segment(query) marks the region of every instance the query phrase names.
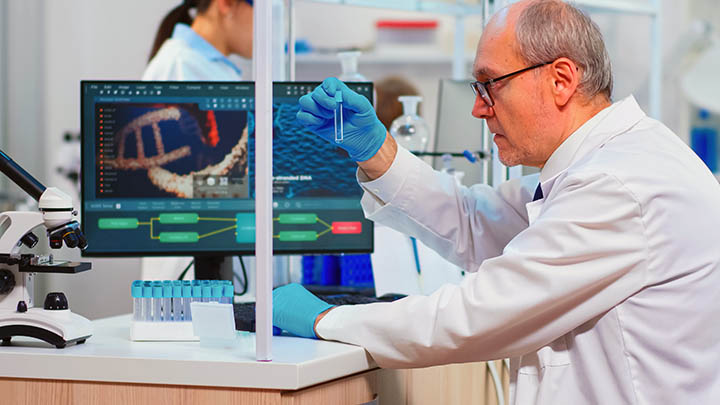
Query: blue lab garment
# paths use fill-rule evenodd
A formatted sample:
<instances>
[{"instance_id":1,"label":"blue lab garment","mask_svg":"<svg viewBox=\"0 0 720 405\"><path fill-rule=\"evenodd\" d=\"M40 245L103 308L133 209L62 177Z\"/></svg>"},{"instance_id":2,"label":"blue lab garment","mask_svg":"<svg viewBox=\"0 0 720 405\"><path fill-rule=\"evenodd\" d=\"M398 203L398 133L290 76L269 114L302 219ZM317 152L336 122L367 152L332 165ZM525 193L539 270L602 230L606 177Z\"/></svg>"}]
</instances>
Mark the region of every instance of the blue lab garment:
<instances>
[{"instance_id":1,"label":"blue lab garment","mask_svg":"<svg viewBox=\"0 0 720 405\"><path fill-rule=\"evenodd\" d=\"M297 115L298 120L322 138L346 150L355 161L366 161L375 155L384 142L387 132L384 126L378 119L370 101L363 96L351 90L342 82L336 78L328 78L311 93L299 98L300 109ZM335 96L336 92L342 92L343 124L343 140L340 144L335 142L335 111L338 106Z\"/></svg>"},{"instance_id":2,"label":"blue lab garment","mask_svg":"<svg viewBox=\"0 0 720 405\"><path fill-rule=\"evenodd\" d=\"M333 306L321 300L307 290L299 284L293 283L277 288L273 292L273 325L289 332L297 336L309 338L317 338L314 329L314 324L318 315Z\"/></svg>"},{"instance_id":3,"label":"blue lab garment","mask_svg":"<svg viewBox=\"0 0 720 405\"><path fill-rule=\"evenodd\" d=\"M186 24L179 23L174 26L172 37L165 41L155 56L148 65L141 80L212 81L236 81L241 80L242 72L237 66L211 44L200 36Z\"/></svg>"}]
</instances>

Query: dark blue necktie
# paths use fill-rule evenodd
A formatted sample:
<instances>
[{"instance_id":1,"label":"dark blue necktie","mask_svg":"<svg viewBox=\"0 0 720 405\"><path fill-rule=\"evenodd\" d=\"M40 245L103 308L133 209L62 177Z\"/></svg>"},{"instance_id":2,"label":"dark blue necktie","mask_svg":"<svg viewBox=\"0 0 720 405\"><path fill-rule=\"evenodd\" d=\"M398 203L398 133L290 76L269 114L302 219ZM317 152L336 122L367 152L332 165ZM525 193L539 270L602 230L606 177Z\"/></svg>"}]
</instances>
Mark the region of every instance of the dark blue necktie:
<instances>
[{"instance_id":1,"label":"dark blue necktie","mask_svg":"<svg viewBox=\"0 0 720 405\"><path fill-rule=\"evenodd\" d=\"M532 201L536 201L544 198L543 193L543 192L540 184L539 183L535 191L534 196Z\"/></svg>"}]
</instances>

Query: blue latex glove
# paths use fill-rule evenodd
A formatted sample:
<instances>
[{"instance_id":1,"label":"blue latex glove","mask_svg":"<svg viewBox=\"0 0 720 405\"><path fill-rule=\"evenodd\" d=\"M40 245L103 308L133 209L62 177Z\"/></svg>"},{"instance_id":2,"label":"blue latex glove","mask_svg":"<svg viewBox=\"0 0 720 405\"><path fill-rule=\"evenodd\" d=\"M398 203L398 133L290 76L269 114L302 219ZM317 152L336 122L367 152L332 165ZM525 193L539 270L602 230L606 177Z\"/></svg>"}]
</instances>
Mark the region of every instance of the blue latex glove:
<instances>
[{"instance_id":1,"label":"blue latex glove","mask_svg":"<svg viewBox=\"0 0 720 405\"><path fill-rule=\"evenodd\" d=\"M273 291L273 322L274 326L281 328L297 336L318 339L314 331L314 326L317 316L333 306L325 302L318 298L298 283L293 283L277 288Z\"/></svg>"},{"instance_id":2,"label":"blue latex glove","mask_svg":"<svg viewBox=\"0 0 720 405\"><path fill-rule=\"evenodd\" d=\"M300 109L296 115L300 122L325 140L346 150L355 161L365 161L374 156L383 144L387 132L385 127L379 120L369 100L365 97L351 90L342 82L336 78L328 78L309 94L305 95L299 99ZM338 104L335 98L335 92L342 92L344 140L340 143L334 143L335 134L334 111Z\"/></svg>"}]
</instances>

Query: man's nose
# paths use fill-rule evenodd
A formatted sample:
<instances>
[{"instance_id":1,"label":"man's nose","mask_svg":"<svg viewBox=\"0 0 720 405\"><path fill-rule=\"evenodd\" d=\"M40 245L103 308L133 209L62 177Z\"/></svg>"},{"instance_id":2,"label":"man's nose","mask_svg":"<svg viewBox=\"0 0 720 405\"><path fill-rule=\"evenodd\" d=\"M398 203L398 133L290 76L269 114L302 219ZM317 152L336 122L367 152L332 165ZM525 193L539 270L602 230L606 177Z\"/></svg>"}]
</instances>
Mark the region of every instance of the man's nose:
<instances>
[{"instance_id":1,"label":"man's nose","mask_svg":"<svg viewBox=\"0 0 720 405\"><path fill-rule=\"evenodd\" d=\"M486 102L480 96L476 96L474 104L472 111L473 116L479 119L488 119L494 115L494 111L492 107L488 106Z\"/></svg>"}]
</instances>

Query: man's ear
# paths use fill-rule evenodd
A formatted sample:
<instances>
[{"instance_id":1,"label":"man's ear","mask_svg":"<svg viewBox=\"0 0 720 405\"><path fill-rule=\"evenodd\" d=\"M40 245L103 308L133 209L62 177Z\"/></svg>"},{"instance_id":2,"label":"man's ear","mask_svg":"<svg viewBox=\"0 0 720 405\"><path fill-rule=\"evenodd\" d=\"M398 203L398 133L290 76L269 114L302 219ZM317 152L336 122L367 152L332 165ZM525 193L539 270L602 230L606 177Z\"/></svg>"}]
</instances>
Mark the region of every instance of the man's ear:
<instances>
[{"instance_id":1,"label":"man's ear","mask_svg":"<svg viewBox=\"0 0 720 405\"><path fill-rule=\"evenodd\" d=\"M568 103L570 99L576 92L580 82L581 74L577 65L572 60L562 57L557 59L550 65L552 84L552 94L557 106L563 107Z\"/></svg>"},{"instance_id":2,"label":"man's ear","mask_svg":"<svg viewBox=\"0 0 720 405\"><path fill-rule=\"evenodd\" d=\"M218 10L222 16L224 16L228 15L231 11L232 7L237 0L216 0Z\"/></svg>"}]
</instances>

